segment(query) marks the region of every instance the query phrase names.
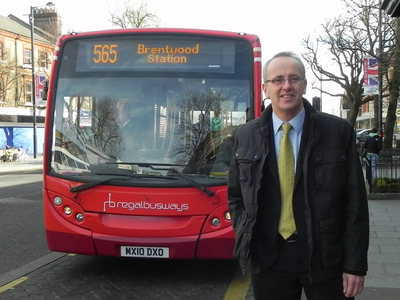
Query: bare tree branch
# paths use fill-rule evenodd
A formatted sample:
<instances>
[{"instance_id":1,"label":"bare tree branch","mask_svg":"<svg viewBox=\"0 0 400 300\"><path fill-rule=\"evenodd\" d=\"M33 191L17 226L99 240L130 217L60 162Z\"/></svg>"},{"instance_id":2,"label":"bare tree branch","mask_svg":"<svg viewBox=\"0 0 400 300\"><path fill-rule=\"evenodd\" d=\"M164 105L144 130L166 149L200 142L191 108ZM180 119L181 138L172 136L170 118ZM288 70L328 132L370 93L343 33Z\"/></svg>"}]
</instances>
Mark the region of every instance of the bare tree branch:
<instances>
[{"instance_id":1,"label":"bare tree branch","mask_svg":"<svg viewBox=\"0 0 400 300\"><path fill-rule=\"evenodd\" d=\"M361 105L376 98L372 95L365 95L363 87L364 80L363 63L364 56L371 56L377 58L382 58L379 54L379 30L382 30L382 34L387 41L392 41L394 35L393 26L387 17L380 18L380 8L378 0L341 0L345 8L345 13L322 24L320 33L316 33L316 37L314 40L310 35L304 38L302 43L305 49L302 56L310 66L313 73L317 78L322 78L323 81L333 82L340 86L343 92L338 94L316 88L325 94L333 96L340 96L350 107L350 113L347 120L354 125ZM337 71L333 72L329 71L333 66L322 65L321 61L326 59L327 54L331 63ZM391 60L386 55L386 61ZM380 61L384 66L386 62Z\"/></svg>"},{"instance_id":2,"label":"bare tree branch","mask_svg":"<svg viewBox=\"0 0 400 300\"><path fill-rule=\"evenodd\" d=\"M156 14L149 11L147 7L147 3L142 1L140 4L136 4L134 0L126 0L124 4L122 9L117 9L113 11L109 11L111 17L110 21L112 24L114 26L122 28L135 28L156 27L160 27L161 21Z\"/></svg>"}]
</instances>

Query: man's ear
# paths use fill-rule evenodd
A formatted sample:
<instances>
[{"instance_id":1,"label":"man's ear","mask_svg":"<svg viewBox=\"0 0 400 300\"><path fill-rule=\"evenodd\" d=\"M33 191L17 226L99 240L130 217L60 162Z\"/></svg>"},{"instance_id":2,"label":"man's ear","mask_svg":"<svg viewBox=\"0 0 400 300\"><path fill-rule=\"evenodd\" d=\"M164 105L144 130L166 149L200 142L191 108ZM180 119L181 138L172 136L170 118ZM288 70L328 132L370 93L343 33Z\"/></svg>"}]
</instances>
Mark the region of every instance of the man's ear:
<instances>
[{"instance_id":1,"label":"man's ear","mask_svg":"<svg viewBox=\"0 0 400 300\"><path fill-rule=\"evenodd\" d=\"M307 79L304 79L303 83L304 85L304 89L303 94L306 94L307 86Z\"/></svg>"},{"instance_id":2,"label":"man's ear","mask_svg":"<svg viewBox=\"0 0 400 300\"><path fill-rule=\"evenodd\" d=\"M268 91L268 86L266 84L262 84L262 88L266 99L270 99L270 97Z\"/></svg>"}]
</instances>

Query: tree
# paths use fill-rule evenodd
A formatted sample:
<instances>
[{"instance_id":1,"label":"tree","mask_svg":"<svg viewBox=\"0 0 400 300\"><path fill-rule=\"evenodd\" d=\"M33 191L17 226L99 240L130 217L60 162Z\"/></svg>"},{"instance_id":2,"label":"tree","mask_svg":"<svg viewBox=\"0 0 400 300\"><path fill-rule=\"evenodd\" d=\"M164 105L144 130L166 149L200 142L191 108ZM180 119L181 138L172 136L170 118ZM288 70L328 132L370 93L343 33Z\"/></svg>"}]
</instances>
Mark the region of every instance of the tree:
<instances>
[{"instance_id":1,"label":"tree","mask_svg":"<svg viewBox=\"0 0 400 300\"><path fill-rule=\"evenodd\" d=\"M184 172L189 173L196 173L205 166L208 159L213 155L213 145L219 145L218 138L219 134L215 136L211 130L211 112L213 112L215 117L222 117L221 104L228 100L221 92L211 91L192 91L185 92L180 99L176 108L176 113L181 112L183 116L180 122L180 126L177 126L174 134L177 139L172 150L171 157L176 158L178 163L187 164ZM199 114L194 115L194 111Z\"/></svg>"},{"instance_id":2,"label":"tree","mask_svg":"<svg viewBox=\"0 0 400 300\"><path fill-rule=\"evenodd\" d=\"M396 119L396 115L400 84L400 20L398 19L393 20L391 29L394 33L394 38L389 40L382 40L382 50L388 46L389 50L382 53L384 67L382 71L385 79L382 81L387 83L382 89L387 92L381 96L388 98L388 106L386 118L384 148L392 148L393 144L393 136Z\"/></svg>"},{"instance_id":3,"label":"tree","mask_svg":"<svg viewBox=\"0 0 400 300\"><path fill-rule=\"evenodd\" d=\"M26 139L23 133L24 130L22 128L12 127L4 127L1 129L3 129L5 140L5 145L0 145L0 148L8 146L11 147L19 147L26 143ZM2 116L1 115L0 120L3 121L6 116Z\"/></svg>"},{"instance_id":4,"label":"tree","mask_svg":"<svg viewBox=\"0 0 400 300\"><path fill-rule=\"evenodd\" d=\"M160 26L161 21L156 14L149 11L147 7L147 3L143 2L136 4L134 0L126 0L122 8L116 8L114 12L109 11L111 16L111 22L113 26L124 28L135 28L156 27Z\"/></svg>"},{"instance_id":5,"label":"tree","mask_svg":"<svg viewBox=\"0 0 400 300\"><path fill-rule=\"evenodd\" d=\"M96 101L91 97L86 97L75 95L64 99L64 110L66 114L64 119L62 135L59 130L57 137L56 145L61 145L67 149L71 153L75 156L84 161L89 161L88 153L83 150L91 146L111 156L119 156L124 149L123 140L118 124L116 122L117 113L116 108L111 99L105 97L96 99ZM85 119L84 114L91 114L86 119L90 118L89 125Z\"/></svg>"},{"instance_id":6,"label":"tree","mask_svg":"<svg viewBox=\"0 0 400 300\"><path fill-rule=\"evenodd\" d=\"M385 40L390 40L390 36L393 36L392 26L388 17L382 16L380 12L379 1L375 0L343 0L344 7L347 9L346 13L331 20L327 20L322 26L322 33L318 35L314 43L310 35L303 39L303 44L305 51L302 56L310 66L313 73L317 78L323 76L322 81L326 81L335 82L342 88L343 92L334 94L323 90L320 92L333 96L339 96L349 105L350 109L348 120L351 124L355 125L359 109L361 105L375 99L374 95L368 95L364 94L363 83L364 83L363 72L363 60L365 56L371 56L379 59L379 63L383 65L383 56L379 52L379 31L382 30L382 35ZM320 50L326 48L335 70L334 72L329 71L328 67L333 67L320 64L322 57L326 57L326 53L321 53Z\"/></svg>"},{"instance_id":7,"label":"tree","mask_svg":"<svg viewBox=\"0 0 400 300\"><path fill-rule=\"evenodd\" d=\"M1 58L2 62L0 64L0 94L5 98L1 99L2 102L6 102L7 105L11 105L7 99L15 99L15 106L17 106L19 101L23 86L21 85L22 74L16 64L16 59L12 56L10 51L3 51L3 57ZM14 95L14 97L10 96Z\"/></svg>"}]
</instances>

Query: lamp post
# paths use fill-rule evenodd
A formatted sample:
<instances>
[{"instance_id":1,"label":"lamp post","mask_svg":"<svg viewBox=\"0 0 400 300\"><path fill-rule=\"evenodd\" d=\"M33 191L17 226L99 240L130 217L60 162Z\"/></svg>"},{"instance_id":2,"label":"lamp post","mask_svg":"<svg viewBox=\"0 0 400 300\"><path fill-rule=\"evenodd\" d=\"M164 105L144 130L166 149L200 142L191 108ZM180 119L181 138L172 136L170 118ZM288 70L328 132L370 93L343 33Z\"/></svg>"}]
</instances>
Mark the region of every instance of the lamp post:
<instances>
[{"instance_id":1,"label":"lamp post","mask_svg":"<svg viewBox=\"0 0 400 300\"><path fill-rule=\"evenodd\" d=\"M379 41L378 42L379 51L378 58L379 56L378 73L378 101L379 105L378 107L379 111L378 116L378 127L379 133L382 137L383 135L383 95L382 97L383 91L383 61L382 63L383 57L383 47L382 26L382 14L381 9L379 9L378 22L378 31L379 29L378 37ZM383 6L382 5L382 0L380 0L380 5L379 7Z\"/></svg>"},{"instance_id":2,"label":"lamp post","mask_svg":"<svg viewBox=\"0 0 400 300\"><path fill-rule=\"evenodd\" d=\"M14 48L15 54L14 52L15 59L15 72L16 76L15 85L15 105L17 106L19 100L18 77L18 55L17 40L20 39L20 35L18 35L14 38L15 44L14 43L15 49Z\"/></svg>"},{"instance_id":3,"label":"lamp post","mask_svg":"<svg viewBox=\"0 0 400 300\"><path fill-rule=\"evenodd\" d=\"M29 17L31 30L31 49L32 81L32 88L31 99L33 111L33 150L34 158L38 157L37 156L37 143L36 120L36 88L35 71L35 67L34 44L34 9L40 7L47 7L47 6L51 7L55 5L51 2L49 2L45 5L37 6L30 6L30 13Z\"/></svg>"}]
</instances>

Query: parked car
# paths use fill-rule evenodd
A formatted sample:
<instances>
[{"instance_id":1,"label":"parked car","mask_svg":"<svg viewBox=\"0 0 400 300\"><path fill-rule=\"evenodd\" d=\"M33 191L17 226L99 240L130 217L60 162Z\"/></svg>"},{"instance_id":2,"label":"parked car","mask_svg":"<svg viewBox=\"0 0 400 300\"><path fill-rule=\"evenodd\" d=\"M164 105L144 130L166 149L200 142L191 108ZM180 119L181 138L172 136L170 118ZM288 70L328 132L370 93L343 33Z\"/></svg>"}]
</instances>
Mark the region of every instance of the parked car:
<instances>
[{"instance_id":1,"label":"parked car","mask_svg":"<svg viewBox=\"0 0 400 300\"><path fill-rule=\"evenodd\" d=\"M360 132L366 129L361 129L357 128L356 130L355 128L356 135Z\"/></svg>"},{"instance_id":2,"label":"parked car","mask_svg":"<svg viewBox=\"0 0 400 300\"><path fill-rule=\"evenodd\" d=\"M363 129L356 133L356 142L359 143L365 143L365 142L372 130L373 129Z\"/></svg>"}]
</instances>

